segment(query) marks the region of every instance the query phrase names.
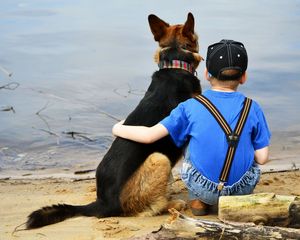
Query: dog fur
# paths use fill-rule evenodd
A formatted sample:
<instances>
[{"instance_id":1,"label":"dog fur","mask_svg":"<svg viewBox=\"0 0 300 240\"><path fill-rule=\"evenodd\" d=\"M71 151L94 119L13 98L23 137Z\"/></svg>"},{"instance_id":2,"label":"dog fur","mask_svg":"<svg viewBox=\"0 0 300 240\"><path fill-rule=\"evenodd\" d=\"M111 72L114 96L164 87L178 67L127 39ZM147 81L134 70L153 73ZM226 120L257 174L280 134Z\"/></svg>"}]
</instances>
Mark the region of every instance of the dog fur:
<instances>
[{"instance_id":1,"label":"dog fur","mask_svg":"<svg viewBox=\"0 0 300 240\"><path fill-rule=\"evenodd\" d=\"M184 205L182 201L169 201L167 192L168 188L168 181L172 168L181 157L184 149L178 148L168 136L152 144L142 144L117 137L97 168L96 174L97 190L97 198L95 202L81 206L76 206L65 204L54 205L42 208L33 212L28 216L27 229L36 228L62 221L68 218L76 216L91 216L102 217L131 215L136 216L151 216L156 215L172 207L179 209ZM137 106L126 119L124 125L138 125L151 126L156 124L169 114L179 103L201 93L200 80L188 71L181 69L160 69L153 74L151 83L145 95ZM185 24L170 25L154 15L149 15L148 21L155 40L159 43L159 49L155 55L156 61L165 60L180 60L192 64L196 68L202 59L198 52L198 37L194 31L194 16L189 13Z\"/></svg>"}]
</instances>

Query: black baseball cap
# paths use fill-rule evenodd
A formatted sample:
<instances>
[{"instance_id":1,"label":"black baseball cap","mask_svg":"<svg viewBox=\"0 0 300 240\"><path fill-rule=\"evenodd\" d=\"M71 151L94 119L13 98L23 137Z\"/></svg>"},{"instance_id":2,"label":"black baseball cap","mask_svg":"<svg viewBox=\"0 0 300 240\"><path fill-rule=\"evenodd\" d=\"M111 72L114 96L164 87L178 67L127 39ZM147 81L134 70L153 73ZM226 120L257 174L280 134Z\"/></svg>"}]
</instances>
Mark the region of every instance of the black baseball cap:
<instances>
[{"instance_id":1,"label":"black baseball cap","mask_svg":"<svg viewBox=\"0 0 300 240\"><path fill-rule=\"evenodd\" d=\"M248 63L248 59L246 50L243 44L239 42L232 40L226 40L224 39L219 42L209 46L207 51L206 66L209 73L214 77L220 80L232 80L239 79L246 70ZM237 70L236 74L230 76L222 74L225 70L230 70Z\"/></svg>"}]
</instances>

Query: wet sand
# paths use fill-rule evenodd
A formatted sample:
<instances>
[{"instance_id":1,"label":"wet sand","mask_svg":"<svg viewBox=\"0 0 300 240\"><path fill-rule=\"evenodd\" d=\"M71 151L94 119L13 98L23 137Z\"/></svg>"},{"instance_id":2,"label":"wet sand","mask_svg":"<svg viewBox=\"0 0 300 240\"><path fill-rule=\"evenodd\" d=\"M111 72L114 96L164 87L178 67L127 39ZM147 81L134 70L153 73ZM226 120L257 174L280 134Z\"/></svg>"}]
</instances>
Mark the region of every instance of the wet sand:
<instances>
[{"instance_id":1,"label":"wet sand","mask_svg":"<svg viewBox=\"0 0 300 240\"><path fill-rule=\"evenodd\" d=\"M105 239L126 239L131 237L144 235L158 229L168 219L168 214L154 217L116 217L100 219L95 218L81 217L72 218L60 223L34 230L13 232L15 227L26 221L26 216L38 208L44 206L58 203L81 204L85 204L90 202L95 199L96 194L95 183L95 179L83 180L76 180L68 178L58 178L26 179L4 179L0 180L0 192L1 198L0 207L1 211L0 224L0 233L1 239L62 239L66 240ZM284 172L264 173L258 186L255 192L273 192L277 194L292 195L296 195L300 196L300 170L293 170L295 171ZM179 198L187 200L187 193L183 184L177 175L177 179L172 186L172 198ZM216 219L216 213L212 213L204 218ZM184 214L192 216L188 208Z\"/></svg>"}]
</instances>

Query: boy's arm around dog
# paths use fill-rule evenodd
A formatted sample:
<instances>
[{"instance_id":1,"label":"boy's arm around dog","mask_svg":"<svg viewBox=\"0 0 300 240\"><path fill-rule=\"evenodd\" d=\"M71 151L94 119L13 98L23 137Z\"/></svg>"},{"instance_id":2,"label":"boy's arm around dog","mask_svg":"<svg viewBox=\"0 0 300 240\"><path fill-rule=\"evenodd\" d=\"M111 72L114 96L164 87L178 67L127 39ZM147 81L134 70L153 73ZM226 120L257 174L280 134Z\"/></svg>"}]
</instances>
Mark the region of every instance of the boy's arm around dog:
<instances>
[{"instance_id":1,"label":"boy's arm around dog","mask_svg":"<svg viewBox=\"0 0 300 240\"><path fill-rule=\"evenodd\" d=\"M124 121L121 121L113 126L112 133L116 136L134 141L141 143L148 144L152 143L168 135L168 131L163 125L159 123L151 127L141 126L139 126L123 125Z\"/></svg>"}]
</instances>

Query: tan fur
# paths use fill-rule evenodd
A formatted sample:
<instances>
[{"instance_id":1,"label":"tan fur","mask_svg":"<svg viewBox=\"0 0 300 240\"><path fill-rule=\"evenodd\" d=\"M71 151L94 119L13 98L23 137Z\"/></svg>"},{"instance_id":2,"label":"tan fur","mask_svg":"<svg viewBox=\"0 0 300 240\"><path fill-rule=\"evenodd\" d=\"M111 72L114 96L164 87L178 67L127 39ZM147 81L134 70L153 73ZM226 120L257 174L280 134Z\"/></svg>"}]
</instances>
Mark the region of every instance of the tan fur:
<instances>
[{"instance_id":1,"label":"tan fur","mask_svg":"<svg viewBox=\"0 0 300 240\"><path fill-rule=\"evenodd\" d=\"M193 55L196 61L195 68L197 68L200 62L204 60L204 59L201 55L197 53L193 53Z\"/></svg>"},{"instance_id":2,"label":"tan fur","mask_svg":"<svg viewBox=\"0 0 300 240\"><path fill-rule=\"evenodd\" d=\"M160 47L155 51L154 58L154 62L158 64L160 60L160 54L161 48Z\"/></svg>"},{"instance_id":3,"label":"tan fur","mask_svg":"<svg viewBox=\"0 0 300 240\"><path fill-rule=\"evenodd\" d=\"M135 215L144 211L153 211L153 215L157 214L161 210L167 206L167 202L164 196L166 196L168 179L170 174L171 168L169 159L165 155L158 153L154 153L150 155L140 167L132 176L125 185L122 190L120 197L121 205L123 210L126 215L130 213L131 214Z\"/></svg>"},{"instance_id":4,"label":"tan fur","mask_svg":"<svg viewBox=\"0 0 300 240\"><path fill-rule=\"evenodd\" d=\"M168 180L170 176L171 171L171 167L169 159L164 155L160 153L154 153L150 155L140 167L132 176L125 185L122 190L120 197L121 205L125 215L149 216L153 216L158 214L164 211L168 208L169 204L167 191L168 185ZM170 206L175 207L180 210L184 207L184 203L177 203L173 202Z\"/></svg>"},{"instance_id":5,"label":"tan fur","mask_svg":"<svg viewBox=\"0 0 300 240\"><path fill-rule=\"evenodd\" d=\"M159 61L159 55L161 50L172 45L175 39L178 45L182 50L186 49L186 51L192 52L195 58L194 67L197 68L199 64L203 59L199 53L198 36L194 31L194 18L190 13L187 20L184 24L170 25L162 20L155 16L150 17L149 20L150 27L155 39L159 43L159 47L154 56L154 60L157 64Z\"/></svg>"},{"instance_id":6,"label":"tan fur","mask_svg":"<svg viewBox=\"0 0 300 240\"><path fill-rule=\"evenodd\" d=\"M173 208L179 211L183 210L187 208L187 203L184 201L180 199L174 199L176 200L169 201L167 206L166 209L167 210Z\"/></svg>"}]
</instances>

